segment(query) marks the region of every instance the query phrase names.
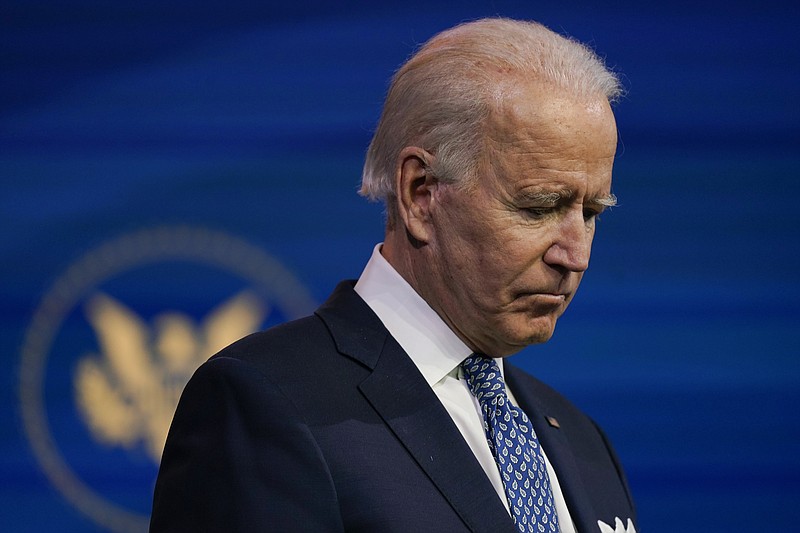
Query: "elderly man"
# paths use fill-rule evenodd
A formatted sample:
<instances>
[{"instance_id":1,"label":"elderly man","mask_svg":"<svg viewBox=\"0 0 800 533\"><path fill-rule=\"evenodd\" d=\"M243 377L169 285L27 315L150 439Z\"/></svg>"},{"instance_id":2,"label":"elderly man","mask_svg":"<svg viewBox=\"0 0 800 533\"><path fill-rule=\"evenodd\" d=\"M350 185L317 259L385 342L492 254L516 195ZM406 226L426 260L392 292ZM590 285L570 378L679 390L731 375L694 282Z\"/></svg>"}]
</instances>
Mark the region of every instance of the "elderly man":
<instances>
[{"instance_id":1,"label":"elderly man","mask_svg":"<svg viewBox=\"0 0 800 533\"><path fill-rule=\"evenodd\" d=\"M184 392L167 441L155 494L151 531L589 532L635 531L634 506L620 464L600 428L559 394L503 360L528 345L547 341L577 289L588 263L597 216L615 202L610 183L617 136L610 104L621 92L617 80L590 50L535 23L490 18L458 26L433 37L396 73L365 163L362 193L387 204L386 242L376 247L358 283L343 282L315 315L247 337L216 355L199 369Z\"/></svg>"}]
</instances>

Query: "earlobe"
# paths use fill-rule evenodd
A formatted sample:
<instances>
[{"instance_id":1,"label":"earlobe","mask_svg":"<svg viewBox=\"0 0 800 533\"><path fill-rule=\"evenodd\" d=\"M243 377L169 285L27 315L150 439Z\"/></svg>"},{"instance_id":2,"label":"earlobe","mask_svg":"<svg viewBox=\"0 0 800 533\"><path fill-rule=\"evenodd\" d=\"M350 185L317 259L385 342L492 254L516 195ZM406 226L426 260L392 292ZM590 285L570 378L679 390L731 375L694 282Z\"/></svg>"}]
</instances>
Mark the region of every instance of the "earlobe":
<instances>
[{"instance_id":1,"label":"earlobe","mask_svg":"<svg viewBox=\"0 0 800 533\"><path fill-rule=\"evenodd\" d=\"M407 233L417 241L427 243L430 237L431 210L435 199L434 195L438 182L430 171L430 165L434 156L420 147L406 147L399 154L396 175L396 190L398 205L398 214L405 226Z\"/></svg>"}]
</instances>

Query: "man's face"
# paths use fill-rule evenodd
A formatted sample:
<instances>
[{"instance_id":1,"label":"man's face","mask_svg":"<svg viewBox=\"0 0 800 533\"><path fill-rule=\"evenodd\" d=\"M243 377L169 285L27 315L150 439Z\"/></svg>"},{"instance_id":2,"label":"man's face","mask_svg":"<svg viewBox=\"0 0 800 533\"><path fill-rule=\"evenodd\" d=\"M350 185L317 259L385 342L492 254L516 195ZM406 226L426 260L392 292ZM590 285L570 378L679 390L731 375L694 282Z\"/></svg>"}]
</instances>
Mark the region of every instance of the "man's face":
<instances>
[{"instance_id":1,"label":"man's face","mask_svg":"<svg viewBox=\"0 0 800 533\"><path fill-rule=\"evenodd\" d=\"M515 89L499 98L500 105L488 122L486 159L476 185L466 192L453 186L440 184L434 189L431 214L432 237L426 248L428 271L425 298L471 348L491 356L507 356L531 344L545 342L552 336L557 320L573 298L588 264L598 214L611 202L611 176L617 136L613 114L606 100L577 101L552 94L552 89L531 86Z\"/></svg>"}]
</instances>

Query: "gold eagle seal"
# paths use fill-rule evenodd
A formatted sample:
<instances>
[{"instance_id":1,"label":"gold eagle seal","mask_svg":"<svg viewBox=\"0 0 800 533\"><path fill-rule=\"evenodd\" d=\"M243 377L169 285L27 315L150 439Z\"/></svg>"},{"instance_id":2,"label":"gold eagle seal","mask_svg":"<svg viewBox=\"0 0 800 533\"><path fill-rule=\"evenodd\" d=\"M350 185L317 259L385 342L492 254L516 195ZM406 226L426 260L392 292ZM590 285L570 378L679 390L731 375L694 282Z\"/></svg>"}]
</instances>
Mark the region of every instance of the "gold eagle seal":
<instances>
[{"instance_id":1,"label":"gold eagle seal","mask_svg":"<svg viewBox=\"0 0 800 533\"><path fill-rule=\"evenodd\" d=\"M99 461L88 470L102 472L109 464L117 465L119 457L131 457L131 471L144 469L151 478L141 484L142 475L133 480L118 479L115 482L131 492L138 483L142 487L139 502L146 501L148 510L153 483L171 419L181 392L196 367L224 346L268 324L307 315L316 307L306 288L284 266L259 248L223 232L191 227L160 227L131 233L89 251L66 270L46 293L35 311L24 339L20 365L20 404L24 429L32 450L46 477L66 500L95 523L113 532L142 532L148 530L149 514L95 486L78 472L87 470L84 463L79 468L69 462L78 454L82 463ZM211 291L208 286L169 287L169 280L174 279L176 263L180 280L193 278L192 268L203 272L198 278L219 287ZM59 402L59 413L69 411L75 421L47 412L53 402ZM158 270L171 264L173 279ZM69 454L60 445L69 440L72 448ZM189 303L174 300L179 290ZM49 371L49 367L69 368L69 372ZM71 439L71 434L82 430L82 439ZM70 341L64 340L64 330L71 331ZM113 454L104 464L100 458L105 454ZM66 395L49 391L72 390Z\"/></svg>"}]
</instances>

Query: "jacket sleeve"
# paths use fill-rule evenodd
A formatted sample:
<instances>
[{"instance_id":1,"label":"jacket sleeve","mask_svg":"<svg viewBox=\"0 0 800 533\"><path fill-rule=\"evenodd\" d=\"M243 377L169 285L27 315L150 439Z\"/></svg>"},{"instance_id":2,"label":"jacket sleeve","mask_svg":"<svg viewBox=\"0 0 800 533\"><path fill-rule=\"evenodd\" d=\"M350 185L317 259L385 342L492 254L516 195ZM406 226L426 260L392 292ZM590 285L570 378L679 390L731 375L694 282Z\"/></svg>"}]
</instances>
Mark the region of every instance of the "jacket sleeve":
<instances>
[{"instance_id":1,"label":"jacket sleeve","mask_svg":"<svg viewBox=\"0 0 800 533\"><path fill-rule=\"evenodd\" d=\"M236 359L217 357L201 366L185 388L172 423L163 454L155 489L150 531L154 533L166 532L313 531L318 532L343 531L334 485L323 457L311 433L294 406L280 391L279 387L246 363Z\"/></svg>"}]
</instances>

